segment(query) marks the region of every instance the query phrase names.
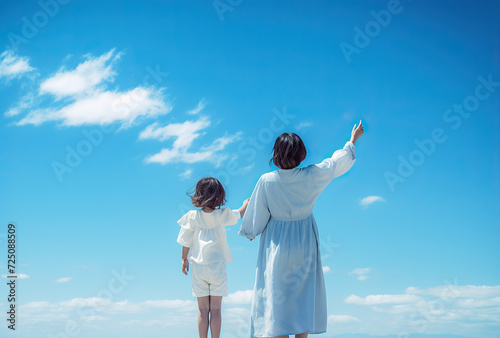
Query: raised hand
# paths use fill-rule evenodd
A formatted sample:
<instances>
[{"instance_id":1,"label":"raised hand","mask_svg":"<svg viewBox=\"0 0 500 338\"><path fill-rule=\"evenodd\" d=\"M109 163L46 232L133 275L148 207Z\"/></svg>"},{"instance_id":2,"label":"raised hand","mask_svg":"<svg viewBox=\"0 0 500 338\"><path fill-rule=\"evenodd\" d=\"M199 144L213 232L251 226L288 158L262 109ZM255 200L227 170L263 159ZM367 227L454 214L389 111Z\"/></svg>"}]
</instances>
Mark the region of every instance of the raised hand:
<instances>
[{"instance_id":1,"label":"raised hand","mask_svg":"<svg viewBox=\"0 0 500 338\"><path fill-rule=\"evenodd\" d=\"M350 140L354 145L358 139L362 136L364 132L364 128L362 124L362 123L361 119L360 122L358 126L355 124L353 127L351 134L351 140Z\"/></svg>"}]
</instances>

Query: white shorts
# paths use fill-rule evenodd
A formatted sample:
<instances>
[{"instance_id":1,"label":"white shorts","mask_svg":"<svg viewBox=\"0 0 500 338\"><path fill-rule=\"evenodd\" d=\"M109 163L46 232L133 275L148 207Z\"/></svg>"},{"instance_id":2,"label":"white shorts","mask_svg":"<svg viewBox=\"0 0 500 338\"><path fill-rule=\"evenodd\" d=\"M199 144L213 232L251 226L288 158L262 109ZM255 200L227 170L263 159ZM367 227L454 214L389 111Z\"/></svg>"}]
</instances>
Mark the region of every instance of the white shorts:
<instances>
[{"instance_id":1,"label":"white shorts","mask_svg":"<svg viewBox=\"0 0 500 338\"><path fill-rule=\"evenodd\" d=\"M207 264L200 264L192 262L192 295L196 297L215 296L227 296L227 287L226 262L219 262Z\"/></svg>"}]
</instances>

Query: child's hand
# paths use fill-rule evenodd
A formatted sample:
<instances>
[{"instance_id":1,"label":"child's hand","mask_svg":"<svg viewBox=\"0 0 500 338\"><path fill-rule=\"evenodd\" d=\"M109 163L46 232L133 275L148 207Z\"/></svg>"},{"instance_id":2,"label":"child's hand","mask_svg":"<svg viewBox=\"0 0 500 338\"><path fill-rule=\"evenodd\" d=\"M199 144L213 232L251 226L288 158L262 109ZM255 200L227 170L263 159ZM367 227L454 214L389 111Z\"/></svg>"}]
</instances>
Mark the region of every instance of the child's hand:
<instances>
[{"instance_id":1,"label":"child's hand","mask_svg":"<svg viewBox=\"0 0 500 338\"><path fill-rule=\"evenodd\" d=\"M189 261L185 258L183 258L182 261L182 272L186 275L188 275L189 267Z\"/></svg>"},{"instance_id":2,"label":"child's hand","mask_svg":"<svg viewBox=\"0 0 500 338\"><path fill-rule=\"evenodd\" d=\"M240 213L240 214L241 219L244 215L248 206L250 199L251 198L249 198L245 200L240 208L238 209Z\"/></svg>"}]
</instances>

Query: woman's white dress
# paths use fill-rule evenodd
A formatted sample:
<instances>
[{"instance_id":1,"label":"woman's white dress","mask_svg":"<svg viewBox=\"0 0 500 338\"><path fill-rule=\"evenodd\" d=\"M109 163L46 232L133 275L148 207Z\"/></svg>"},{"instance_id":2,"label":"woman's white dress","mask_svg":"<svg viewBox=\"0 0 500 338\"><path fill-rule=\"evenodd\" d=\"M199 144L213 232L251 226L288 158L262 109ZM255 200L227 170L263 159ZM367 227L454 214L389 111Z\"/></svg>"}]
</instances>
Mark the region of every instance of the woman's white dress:
<instances>
[{"instance_id":1,"label":"woman's white dress","mask_svg":"<svg viewBox=\"0 0 500 338\"><path fill-rule=\"evenodd\" d=\"M238 235L252 239L261 234L260 240L253 297L251 308L251 337L269 337L302 333L326 333L327 323L327 311L326 294L320 253L318 229L312 212L316 199L332 179L346 173L352 166L356 160L354 144L348 141L343 148L334 152L332 156L317 164L287 170L279 169L261 176L253 192Z\"/></svg>"}]
</instances>

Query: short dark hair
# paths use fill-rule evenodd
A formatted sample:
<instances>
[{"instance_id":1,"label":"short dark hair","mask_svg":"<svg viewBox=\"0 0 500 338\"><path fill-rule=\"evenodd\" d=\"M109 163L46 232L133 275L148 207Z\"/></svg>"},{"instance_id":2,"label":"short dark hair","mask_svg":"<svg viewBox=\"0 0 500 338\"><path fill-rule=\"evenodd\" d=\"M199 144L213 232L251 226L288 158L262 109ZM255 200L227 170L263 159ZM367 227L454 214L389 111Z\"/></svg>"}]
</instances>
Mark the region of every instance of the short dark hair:
<instances>
[{"instance_id":1,"label":"short dark hair","mask_svg":"<svg viewBox=\"0 0 500 338\"><path fill-rule=\"evenodd\" d=\"M291 169L297 167L305 158L307 154L307 151L303 142L301 138L297 134L293 133L282 133L276 140L273 149L273 156L271 160L275 165L277 167L281 169Z\"/></svg>"},{"instance_id":2,"label":"short dark hair","mask_svg":"<svg viewBox=\"0 0 500 338\"><path fill-rule=\"evenodd\" d=\"M191 196L191 200L194 206L197 207L202 208L206 207L211 209L215 209L220 206L225 204L226 201L225 196L225 192L224 188L218 179L211 177L206 177L199 180L197 184L195 189L195 193Z\"/></svg>"}]
</instances>

